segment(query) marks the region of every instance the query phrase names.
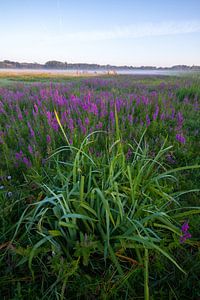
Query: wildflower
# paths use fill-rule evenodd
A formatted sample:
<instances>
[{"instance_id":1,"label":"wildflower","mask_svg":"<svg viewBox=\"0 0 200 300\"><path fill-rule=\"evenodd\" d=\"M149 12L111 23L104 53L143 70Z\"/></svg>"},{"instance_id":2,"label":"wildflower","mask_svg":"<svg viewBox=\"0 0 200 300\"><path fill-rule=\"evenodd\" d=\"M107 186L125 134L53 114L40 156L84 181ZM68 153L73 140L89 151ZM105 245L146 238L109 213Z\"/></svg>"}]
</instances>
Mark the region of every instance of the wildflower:
<instances>
[{"instance_id":1,"label":"wildflower","mask_svg":"<svg viewBox=\"0 0 200 300\"><path fill-rule=\"evenodd\" d=\"M172 155L170 154L168 154L166 158L167 158L168 162L172 164L176 163L176 162Z\"/></svg>"},{"instance_id":2,"label":"wildflower","mask_svg":"<svg viewBox=\"0 0 200 300\"><path fill-rule=\"evenodd\" d=\"M103 125L102 122L99 122L96 126L97 129L101 129Z\"/></svg>"},{"instance_id":3,"label":"wildflower","mask_svg":"<svg viewBox=\"0 0 200 300\"><path fill-rule=\"evenodd\" d=\"M85 119L85 124L88 125L89 125L89 118L87 116Z\"/></svg>"},{"instance_id":4,"label":"wildflower","mask_svg":"<svg viewBox=\"0 0 200 300\"><path fill-rule=\"evenodd\" d=\"M165 118L165 113L162 113L160 117L161 120L164 120Z\"/></svg>"},{"instance_id":5,"label":"wildflower","mask_svg":"<svg viewBox=\"0 0 200 300\"><path fill-rule=\"evenodd\" d=\"M182 113L180 112L178 112L177 116L177 120L178 128L181 128L183 124L184 119Z\"/></svg>"},{"instance_id":6,"label":"wildflower","mask_svg":"<svg viewBox=\"0 0 200 300\"><path fill-rule=\"evenodd\" d=\"M30 154L33 154L33 149L31 145L28 145L28 150Z\"/></svg>"},{"instance_id":7,"label":"wildflower","mask_svg":"<svg viewBox=\"0 0 200 300\"><path fill-rule=\"evenodd\" d=\"M21 149L20 152L16 152L15 155L16 160L21 160L23 156L23 153Z\"/></svg>"},{"instance_id":8,"label":"wildflower","mask_svg":"<svg viewBox=\"0 0 200 300\"><path fill-rule=\"evenodd\" d=\"M69 125L68 126L71 132L73 132L74 128L74 125L73 120L71 117L69 120Z\"/></svg>"},{"instance_id":9,"label":"wildflower","mask_svg":"<svg viewBox=\"0 0 200 300\"><path fill-rule=\"evenodd\" d=\"M34 130L32 128L30 123L28 121L27 125L28 123L28 129L29 127L31 137L34 137L35 135Z\"/></svg>"},{"instance_id":10,"label":"wildflower","mask_svg":"<svg viewBox=\"0 0 200 300\"><path fill-rule=\"evenodd\" d=\"M38 108L36 103L34 103L34 107L33 114L36 115L38 114Z\"/></svg>"},{"instance_id":11,"label":"wildflower","mask_svg":"<svg viewBox=\"0 0 200 300\"><path fill-rule=\"evenodd\" d=\"M110 117L111 122L113 123L115 119L114 112L112 110L110 113L109 119Z\"/></svg>"},{"instance_id":12,"label":"wildflower","mask_svg":"<svg viewBox=\"0 0 200 300\"><path fill-rule=\"evenodd\" d=\"M8 197L12 197L12 192L10 190L7 194Z\"/></svg>"},{"instance_id":13,"label":"wildflower","mask_svg":"<svg viewBox=\"0 0 200 300\"><path fill-rule=\"evenodd\" d=\"M185 233L185 234L180 237L180 243L184 243L187 239L191 238L191 234L188 232Z\"/></svg>"},{"instance_id":14,"label":"wildflower","mask_svg":"<svg viewBox=\"0 0 200 300\"><path fill-rule=\"evenodd\" d=\"M184 136L181 134L176 134L176 140L183 144L185 144L186 141Z\"/></svg>"},{"instance_id":15,"label":"wildflower","mask_svg":"<svg viewBox=\"0 0 200 300\"><path fill-rule=\"evenodd\" d=\"M21 112L19 112L18 114L18 118L21 122L23 119L23 117Z\"/></svg>"},{"instance_id":16,"label":"wildflower","mask_svg":"<svg viewBox=\"0 0 200 300\"><path fill-rule=\"evenodd\" d=\"M130 159L132 154L132 150L129 148L126 154L126 159Z\"/></svg>"},{"instance_id":17,"label":"wildflower","mask_svg":"<svg viewBox=\"0 0 200 300\"><path fill-rule=\"evenodd\" d=\"M13 178L10 176L11 175L7 176L7 180L11 180Z\"/></svg>"},{"instance_id":18,"label":"wildflower","mask_svg":"<svg viewBox=\"0 0 200 300\"><path fill-rule=\"evenodd\" d=\"M153 120L155 121L157 119L159 112L159 107L157 104L156 109L153 115Z\"/></svg>"},{"instance_id":19,"label":"wildflower","mask_svg":"<svg viewBox=\"0 0 200 300\"><path fill-rule=\"evenodd\" d=\"M147 113L146 116L146 126L148 127L150 124L150 119Z\"/></svg>"},{"instance_id":20,"label":"wildflower","mask_svg":"<svg viewBox=\"0 0 200 300\"><path fill-rule=\"evenodd\" d=\"M180 238L180 243L184 243L187 239L191 238L191 235L188 230L189 229L189 225L188 222L184 222L184 223L181 228L182 234Z\"/></svg>"},{"instance_id":21,"label":"wildflower","mask_svg":"<svg viewBox=\"0 0 200 300\"><path fill-rule=\"evenodd\" d=\"M181 230L184 234L185 233L188 231L189 227L189 226L188 222L186 222L182 225Z\"/></svg>"},{"instance_id":22,"label":"wildflower","mask_svg":"<svg viewBox=\"0 0 200 300\"><path fill-rule=\"evenodd\" d=\"M46 138L46 142L49 143L51 142L51 138L50 135L47 135Z\"/></svg>"},{"instance_id":23,"label":"wildflower","mask_svg":"<svg viewBox=\"0 0 200 300\"><path fill-rule=\"evenodd\" d=\"M0 190L4 189L4 186L2 184L0 187Z\"/></svg>"},{"instance_id":24,"label":"wildflower","mask_svg":"<svg viewBox=\"0 0 200 300\"><path fill-rule=\"evenodd\" d=\"M28 158L24 156L22 162L23 160L24 165L25 164L27 168L30 168L31 167L31 163L29 159Z\"/></svg>"},{"instance_id":25,"label":"wildflower","mask_svg":"<svg viewBox=\"0 0 200 300\"><path fill-rule=\"evenodd\" d=\"M133 116L130 114L128 117L128 119L131 126L133 122Z\"/></svg>"}]
</instances>

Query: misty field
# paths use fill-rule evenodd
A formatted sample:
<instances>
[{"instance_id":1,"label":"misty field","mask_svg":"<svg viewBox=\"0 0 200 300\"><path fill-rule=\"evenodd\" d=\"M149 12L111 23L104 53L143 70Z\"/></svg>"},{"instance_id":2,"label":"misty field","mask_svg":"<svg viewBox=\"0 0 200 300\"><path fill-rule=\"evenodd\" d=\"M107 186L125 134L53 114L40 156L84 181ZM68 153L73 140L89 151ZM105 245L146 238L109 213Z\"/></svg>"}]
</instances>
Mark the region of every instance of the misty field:
<instances>
[{"instance_id":1,"label":"misty field","mask_svg":"<svg viewBox=\"0 0 200 300\"><path fill-rule=\"evenodd\" d=\"M151 76L105 76L82 78L49 77L40 75L14 77L10 76L0 78L0 295L0 299L143 299L200 299L200 285L199 281L200 265L199 217L200 209L199 201L200 193L200 80L197 76L185 77Z\"/></svg>"}]
</instances>

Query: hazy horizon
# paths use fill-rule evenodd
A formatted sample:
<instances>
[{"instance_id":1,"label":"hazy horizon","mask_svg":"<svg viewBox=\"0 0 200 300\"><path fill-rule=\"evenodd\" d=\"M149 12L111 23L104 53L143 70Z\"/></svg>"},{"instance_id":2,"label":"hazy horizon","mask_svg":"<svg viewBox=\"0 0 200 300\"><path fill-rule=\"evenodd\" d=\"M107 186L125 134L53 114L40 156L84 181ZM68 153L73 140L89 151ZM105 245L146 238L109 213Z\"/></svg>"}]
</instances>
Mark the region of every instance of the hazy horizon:
<instances>
[{"instance_id":1,"label":"hazy horizon","mask_svg":"<svg viewBox=\"0 0 200 300\"><path fill-rule=\"evenodd\" d=\"M200 48L200 1L196 0L187 1L183 0L174 1L170 0L165 3L157 0L107 1L92 1L88 0L82 1L46 0L40 1L20 0L22 1L8 0L0 3L1 16L0 23L1 45L0 61L7 60L22 62L41 63L51 60L56 60L69 63L94 63L104 65L110 64L118 66L129 65L137 67L143 66L170 67L174 65L200 65L200 58L198 49Z\"/></svg>"},{"instance_id":2,"label":"hazy horizon","mask_svg":"<svg viewBox=\"0 0 200 300\"><path fill-rule=\"evenodd\" d=\"M81 61L73 62L74 63L67 61L59 61L59 62L63 63L72 64L88 64L88 65L92 64L96 64L102 66L107 66L122 67L132 67L137 68L146 67L163 68L170 68L175 66L178 64L174 65L165 66L147 65L142 65L138 66L132 65L127 65L111 64L107 63L103 64L86 62L79 62ZM37 64L45 65L46 62L49 62L47 61L41 62L33 61L22 61L24 60L18 61L14 61L10 59L5 58L5 59L1 60L4 61L16 62L20 63ZM180 65L185 65L189 67L196 66L200 66L198 65L190 65L182 64ZM56 60L52 58L50 61L56 61L58 60Z\"/></svg>"}]
</instances>

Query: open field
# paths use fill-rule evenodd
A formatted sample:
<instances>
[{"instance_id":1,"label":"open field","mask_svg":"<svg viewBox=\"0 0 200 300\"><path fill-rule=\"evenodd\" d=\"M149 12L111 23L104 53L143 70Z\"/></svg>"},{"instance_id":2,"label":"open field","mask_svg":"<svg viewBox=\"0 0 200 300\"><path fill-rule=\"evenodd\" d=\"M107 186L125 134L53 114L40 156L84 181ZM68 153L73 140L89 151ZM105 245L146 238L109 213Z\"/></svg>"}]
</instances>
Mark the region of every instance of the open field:
<instances>
[{"instance_id":1,"label":"open field","mask_svg":"<svg viewBox=\"0 0 200 300\"><path fill-rule=\"evenodd\" d=\"M185 77L155 76L92 76L83 77L46 74L0 74L0 254L0 299L167 299L200 299L200 285L199 281L200 265L199 215L200 211L200 78L196 76Z\"/></svg>"},{"instance_id":2,"label":"open field","mask_svg":"<svg viewBox=\"0 0 200 300\"><path fill-rule=\"evenodd\" d=\"M94 72L81 72L77 71L71 72L68 71L64 72L49 71L44 72L43 70L20 70L20 71L12 69L11 71L7 70L1 70L0 68L0 86L5 85L12 84L16 82L36 82L41 81L39 82L48 81L54 81L59 82L57 81L75 80L84 77L84 78L89 77L87 78L93 77L98 75L99 76L103 75L103 73L99 74L98 74Z\"/></svg>"}]
</instances>

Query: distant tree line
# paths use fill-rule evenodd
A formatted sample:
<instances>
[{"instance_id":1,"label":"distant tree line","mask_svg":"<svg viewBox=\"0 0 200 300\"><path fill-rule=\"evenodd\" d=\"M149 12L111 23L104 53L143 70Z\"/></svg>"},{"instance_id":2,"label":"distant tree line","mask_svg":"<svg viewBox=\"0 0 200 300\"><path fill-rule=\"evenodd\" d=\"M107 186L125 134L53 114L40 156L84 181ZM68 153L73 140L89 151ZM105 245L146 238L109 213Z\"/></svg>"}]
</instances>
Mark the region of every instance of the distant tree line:
<instances>
[{"instance_id":1,"label":"distant tree line","mask_svg":"<svg viewBox=\"0 0 200 300\"><path fill-rule=\"evenodd\" d=\"M54 60L48 61L47 62L43 64L36 63L27 63L25 62L21 63L13 61L7 60L3 60L5 61L0 61L0 69L4 68L5 69L48 69L69 70L107 70L105 71L112 70L134 70L138 69L143 70L173 70L194 71L200 71L200 66L194 66L196 65L191 66L183 65L175 65L171 67L164 67L146 66L142 66L138 67L123 65L125 66L116 66L107 64L107 65L92 64L84 63L72 63L62 62Z\"/></svg>"}]
</instances>

